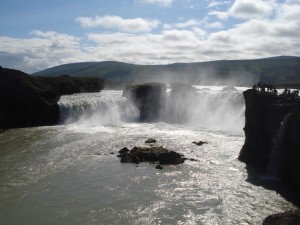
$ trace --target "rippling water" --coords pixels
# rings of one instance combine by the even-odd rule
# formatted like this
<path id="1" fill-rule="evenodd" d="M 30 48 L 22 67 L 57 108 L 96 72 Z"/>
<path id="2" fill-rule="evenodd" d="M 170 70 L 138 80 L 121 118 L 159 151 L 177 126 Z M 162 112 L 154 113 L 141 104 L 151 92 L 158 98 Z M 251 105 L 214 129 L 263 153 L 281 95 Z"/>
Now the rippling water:
<path id="1" fill-rule="evenodd" d="M 274 192 L 246 182 L 247 176 L 245 165 L 236 159 L 244 141 L 243 133 L 231 132 L 201 128 L 193 126 L 164 123 L 136 123 L 119 120 L 109 120 L 102 114 L 106 119 L 100 123 L 96 123 L 95 114 L 90 113 L 88 118 L 77 117 L 77 122 L 71 122 L 67 125 L 9 130 L 0 134 L 0 224 L 80 224 L 212 224 L 261 224 L 264 217 L 272 213 L 292 208 L 293 206 Z M 193 158 L 199 161 L 187 161 L 183 164 L 174 166 L 163 166 L 164 170 L 156 170 L 155 166 L 147 163 L 136 164 L 122 164 L 115 154 L 123 147 L 145 146 L 144 141 L 149 138 L 155 138 L 158 144 L 179 152 L 189 158 Z M 115 98 L 121 98 L 120 93 L 107 91 L 101 95 L 113 102 Z M 209 143 L 198 147 L 191 143 L 200 139 Z M 70 103 L 70 98 L 78 99 L 81 95 L 66 97 Z M 112 119 L 112 113 L 105 114 Z"/>

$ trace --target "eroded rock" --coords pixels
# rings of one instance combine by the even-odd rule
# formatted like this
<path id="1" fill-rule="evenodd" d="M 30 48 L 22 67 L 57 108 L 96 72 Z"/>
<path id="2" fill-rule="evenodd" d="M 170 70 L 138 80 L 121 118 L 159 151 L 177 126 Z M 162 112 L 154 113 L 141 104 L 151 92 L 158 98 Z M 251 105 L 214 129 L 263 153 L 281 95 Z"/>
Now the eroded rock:
<path id="1" fill-rule="evenodd" d="M 183 163 L 185 160 L 182 155 L 178 153 L 173 151 L 169 151 L 169 150 L 161 146 L 159 147 L 136 147 L 132 148 L 129 152 L 120 153 L 119 157 L 121 158 L 121 162 L 124 163 L 130 163 L 151 162 L 158 162 L 161 164 L 174 164 L 174 165 Z"/>

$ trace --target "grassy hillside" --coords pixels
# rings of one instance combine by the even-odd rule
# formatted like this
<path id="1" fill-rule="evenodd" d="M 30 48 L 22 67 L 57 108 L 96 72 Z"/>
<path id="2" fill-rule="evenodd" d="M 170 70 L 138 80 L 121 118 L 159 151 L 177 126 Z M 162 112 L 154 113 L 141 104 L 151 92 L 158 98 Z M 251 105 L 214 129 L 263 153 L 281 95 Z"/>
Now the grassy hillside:
<path id="1" fill-rule="evenodd" d="M 38 72 L 32 75 L 47 76 L 56 76 L 66 74 L 73 76 L 79 76 L 100 77 L 112 80 L 126 82 L 142 82 L 157 81 L 170 83 L 175 82 L 181 82 L 197 84 L 225 84 L 250 85 L 260 80 L 275 83 L 300 83 L 300 57 L 293 57 L 283 56 L 253 60 L 228 60 L 193 63 L 180 63 L 165 65 L 137 65 L 111 61 L 103 62 L 85 62 L 61 65 Z"/>

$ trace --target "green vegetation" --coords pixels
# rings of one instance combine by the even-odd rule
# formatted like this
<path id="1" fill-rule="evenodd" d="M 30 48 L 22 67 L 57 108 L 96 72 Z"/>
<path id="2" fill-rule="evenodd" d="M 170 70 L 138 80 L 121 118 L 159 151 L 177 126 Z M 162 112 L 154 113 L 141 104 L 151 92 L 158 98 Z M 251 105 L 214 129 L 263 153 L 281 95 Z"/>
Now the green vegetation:
<path id="1" fill-rule="evenodd" d="M 111 61 L 105 62 L 85 62 L 61 65 L 38 72 L 32 75 L 47 76 L 58 76 L 64 74 L 77 77 L 83 76 L 96 77 L 100 77 L 111 80 L 128 83 L 133 82 L 168 82 L 166 83 L 182 82 L 192 84 L 219 84 L 228 85 L 232 84 L 239 85 L 251 85 L 260 80 L 276 84 L 281 83 L 300 83 L 300 57 L 281 56 L 269 58 L 252 60 L 227 60 L 206 62 L 194 63 L 178 63 L 166 65 L 137 65 Z"/>

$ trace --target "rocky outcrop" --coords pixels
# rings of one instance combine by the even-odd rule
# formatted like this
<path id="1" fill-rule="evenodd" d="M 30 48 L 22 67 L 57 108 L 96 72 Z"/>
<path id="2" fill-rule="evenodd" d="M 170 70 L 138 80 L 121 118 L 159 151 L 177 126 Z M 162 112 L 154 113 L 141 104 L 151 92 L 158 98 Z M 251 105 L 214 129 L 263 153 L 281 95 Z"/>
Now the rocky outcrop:
<path id="1" fill-rule="evenodd" d="M 49 88 L 42 88 L 28 75 L 20 71 L 1 68 L 0 73 L 0 127 L 4 128 L 21 127 L 43 125 L 52 125 L 58 122 L 59 118 L 59 112 L 58 105 L 56 104 L 60 97 L 58 93 Z"/>
<path id="2" fill-rule="evenodd" d="M 300 210 L 295 210 L 297 211 L 287 211 L 289 212 L 280 213 L 268 216 L 263 222 L 263 225 L 299 225 L 300 223 Z"/>
<path id="3" fill-rule="evenodd" d="M 288 90 L 282 95 L 277 95 L 275 91 L 259 91 L 255 89 L 245 91 L 244 94 L 246 105 L 245 119 L 246 119 L 244 130 L 245 132 L 245 142 L 239 156 L 239 159 L 247 164 L 260 169 L 266 174 L 274 175 L 280 177 L 284 182 L 293 186 L 296 190 L 300 190 L 300 132 L 300 103 L 298 93 L 292 95 Z M 269 174 L 273 163 L 276 168 L 276 174 Z M 297 194 L 300 195 L 299 191 Z"/>
<path id="4" fill-rule="evenodd" d="M 80 92 L 97 91 L 101 90 L 104 85 L 103 79 L 97 78 L 73 78 L 68 76 L 64 76 L 52 78 L 38 77 L 33 77 L 27 74 L 17 70 L 8 69 L 0 67 L 0 128 L 10 128 L 36 126 L 51 125 L 57 124 L 59 121 L 59 110 L 57 102 L 62 94 L 71 94 Z"/>
<path id="5" fill-rule="evenodd" d="M 127 86 L 123 92 L 123 96 L 138 109 L 139 113 L 139 121 L 146 122 L 158 121 L 160 117 L 161 111 L 165 101 L 166 93 L 166 85 L 159 83 L 148 83 L 144 84 L 139 84 Z"/>
<path id="6" fill-rule="evenodd" d="M 169 151 L 169 150 L 161 146 L 159 147 L 135 147 L 133 148 L 129 151 L 126 147 L 120 150 L 119 153 L 118 157 L 120 157 L 122 163 L 135 163 L 137 164 L 141 162 L 159 162 L 159 164 L 169 165 L 172 164 L 174 165 L 184 163 L 185 159 L 182 155 L 178 153 L 173 151 Z"/>
<path id="7" fill-rule="evenodd" d="M 209 142 L 203 141 L 197 141 L 199 142 L 196 141 L 191 142 L 196 145 L 201 146 L 204 144 L 207 144 Z"/>
<path id="8" fill-rule="evenodd" d="M 104 79 L 100 78 L 84 77 L 72 77 L 68 75 L 60 75 L 62 76 L 54 77 L 33 77 L 31 78 L 39 84 L 52 89 L 58 93 L 60 95 L 67 95 L 76 93 L 93 92 L 98 92 L 103 89 L 105 84 Z"/>

